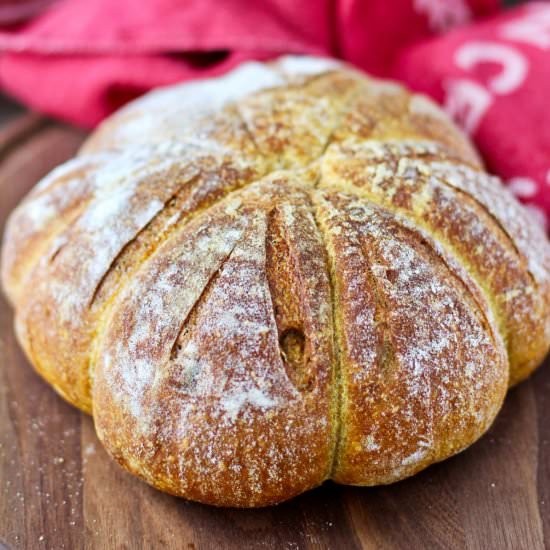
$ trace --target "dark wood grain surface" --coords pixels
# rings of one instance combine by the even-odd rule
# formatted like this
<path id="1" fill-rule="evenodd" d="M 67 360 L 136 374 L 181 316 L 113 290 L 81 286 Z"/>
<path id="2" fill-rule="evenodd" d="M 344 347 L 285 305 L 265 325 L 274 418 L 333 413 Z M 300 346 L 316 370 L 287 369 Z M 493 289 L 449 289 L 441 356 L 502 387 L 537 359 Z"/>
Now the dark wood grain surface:
<path id="1" fill-rule="evenodd" d="M 460 455 L 431 468 L 413 478 L 391 486 L 375 488 L 342 487 L 330 483 L 277 507 L 252 511 L 217 509 L 170 497 L 151 488 L 121 470 L 107 456 L 95 436 L 92 420 L 65 403 L 33 372 L 16 343 L 12 327 L 12 313 L 4 299 L 0 297 L 0 549 L 46 549 L 257 548 L 408 549 L 412 548 L 535 549 L 550 547 L 550 421 L 550 368 L 542 368 L 529 380 L 511 392 L 493 428 L 482 440 Z M 17 117 L 0 131 L 0 231 L 9 212 L 32 185 L 52 167 L 72 155 L 83 138 L 82 133 L 30 114 Z"/>

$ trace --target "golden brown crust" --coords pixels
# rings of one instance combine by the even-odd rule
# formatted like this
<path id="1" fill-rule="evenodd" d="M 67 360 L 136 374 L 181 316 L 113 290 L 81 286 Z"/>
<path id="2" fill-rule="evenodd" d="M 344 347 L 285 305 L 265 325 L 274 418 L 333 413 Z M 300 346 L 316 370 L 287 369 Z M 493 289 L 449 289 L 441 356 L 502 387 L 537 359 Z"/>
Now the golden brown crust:
<path id="1" fill-rule="evenodd" d="M 507 387 L 508 368 L 500 337 L 489 317 L 487 304 L 470 291 L 471 280 L 463 280 L 445 264 L 426 237 L 409 229 L 389 214 L 352 197 L 339 194 L 323 194 L 318 197 L 319 218 L 325 231 L 336 283 L 336 324 L 339 338 L 342 405 L 340 415 L 342 430 L 332 479 L 343 483 L 369 485 L 392 482 L 414 473 L 431 463 L 461 450 L 467 441 L 474 441 L 485 431 L 500 406 Z"/>
<path id="2" fill-rule="evenodd" d="M 99 436 L 117 459 L 151 483 L 204 502 L 242 506 L 271 504 L 321 483 L 328 476 L 334 443 L 331 413 L 333 364 L 330 292 L 323 246 L 303 192 L 292 192 L 292 183 L 282 180 L 284 195 L 263 185 L 258 198 L 245 193 L 238 199 L 230 199 L 199 217 L 160 249 L 127 289 L 112 314 L 98 348 L 94 379 L 94 416 Z M 273 252 L 267 249 L 268 238 L 279 232 L 280 237 L 269 245 L 289 247 L 286 261 L 295 278 L 308 281 L 310 293 L 272 299 L 278 294 L 268 279 L 265 266 Z M 293 361 L 283 355 L 281 347 L 290 352 L 289 333 L 307 342 L 304 350 L 295 352 Z M 284 315 L 293 300 L 294 315 Z"/>
<path id="3" fill-rule="evenodd" d="M 547 351 L 548 333 L 548 274 L 549 268 L 546 237 L 534 226 L 496 179 L 467 166 L 457 165 L 442 146 L 429 142 L 393 141 L 332 144 L 323 158 L 320 188 L 337 189 L 353 193 L 402 215 L 434 236 L 441 245 L 451 251 L 484 289 L 491 304 L 509 353 L 512 384 L 521 380 L 539 365 Z"/>
<path id="4" fill-rule="evenodd" d="M 330 478 L 343 483 L 369 485 L 399 480 L 470 445 L 490 426 L 510 384 L 523 379 L 539 364 L 550 343 L 550 250 L 545 238 L 495 179 L 487 176 L 470 144 L 427 98 L 411 95 L 398 85 L 371 79 L 329 61 L 286 57 L 274 64 L 247 64 L 223 78 L 162 90 L 133 103 L 100 126 L 75 158 L 44 179 L 10 217 L 2 253 L 2 285 L 16 309 L 16 334 L 34 366 L 68 401 L 93 414 L 98 434 L 110 454 L 127 469 L 167 492 L 216 505 L 259 506 L 283 501 Z"/>

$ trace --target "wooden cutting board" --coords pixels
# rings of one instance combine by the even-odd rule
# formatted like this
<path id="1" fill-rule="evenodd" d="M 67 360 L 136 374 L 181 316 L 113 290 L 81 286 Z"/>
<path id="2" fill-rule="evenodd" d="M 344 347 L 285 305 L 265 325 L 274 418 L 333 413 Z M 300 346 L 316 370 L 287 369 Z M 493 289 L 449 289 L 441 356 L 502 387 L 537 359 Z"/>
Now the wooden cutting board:
<path id="1" fill-rule="evenodd" d="M 550 546 L 550 394 L 550 368 L 541 368 L 531 379 L 510 392 L 503 409 L 491 431 L 469 450 L 408 480 L 387 487 L 371 488 L 344 487 L 329 483 L 280 506 L 257 510 L 218 509 L 185 501 L 158 492 L 121 470 L 104 452 L 95 435 L 92 420 L 65 403 L 32 370 L 17 345 L 12 328 L 12 313 L 2 297 L 0 301 L 0 548 L 21 549 L 46 549 L 237 548 L 325 548 L 344 549 L 367 548 L 417 548 L 542 549 Z M 41 176 L 74 153 L 84 136 L 76 130 L 25 114 L 0 133 L 0 229 L 11 209 Z"/>

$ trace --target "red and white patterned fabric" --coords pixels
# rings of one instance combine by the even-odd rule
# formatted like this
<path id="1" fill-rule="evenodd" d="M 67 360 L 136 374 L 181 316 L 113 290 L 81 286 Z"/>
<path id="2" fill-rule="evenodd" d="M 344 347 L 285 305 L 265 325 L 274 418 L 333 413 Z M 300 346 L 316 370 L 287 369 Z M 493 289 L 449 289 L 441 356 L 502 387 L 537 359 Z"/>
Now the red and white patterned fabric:
<path id="1" fill-rule="evenodd" d="M 284 53 L 302 53 L 336 56 L 379 76 L 396 78 L 436 99 L 475 140 L 490 170 L 502 177 L 539 220 L 548 226 L 550 215 L 550 93 L 550 3 L 533 2 L 505 11 L 497 0 L 318 0 L 310 3 L 291 0 L 127 0 L 0 0 L 0 83 L 0 87 L 33 108 L 82 126 L 93 126 L 126 101 L 156 86 L 219 74 L 247 59 L 268 59 Z"/>
<path id="2" fill-rule="evenodd" d="M 547 228 L 550 215 L 550 3 L 531 3 L 512 11 L 456 29 L 442 37 L 409 47 L 401 52 L 393 74 L 415 89 L 426 93 L 437 99 L 452 116 L 474 139 L 490 170 L 503 178 L 517 197 L 528 205 L 534 214 Z"/>

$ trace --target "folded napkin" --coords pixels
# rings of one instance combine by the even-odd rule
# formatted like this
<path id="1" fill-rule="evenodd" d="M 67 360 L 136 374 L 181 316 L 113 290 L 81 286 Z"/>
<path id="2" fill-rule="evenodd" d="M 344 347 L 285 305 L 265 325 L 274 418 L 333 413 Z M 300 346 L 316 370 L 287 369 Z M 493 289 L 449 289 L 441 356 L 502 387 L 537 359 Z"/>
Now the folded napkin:
<path id="1" fill-rule="evenodd" d="M 317 0 L 313 3 L 285 0 L 116 0 L 0 0 L 0 87 L 34 109 L 89 128 L 124 103 L 156 86 L 220 74 L 247 59 L 268 59 L 284 53 L 304 53 L 339 57 L 375 75 L 399 79 L 411 87 L 434 97 L 475 140 L 490 170 L 504 178 L 515 194 L 531 208 L 534 214 L 544 225 L 550 217 L 550 110 L 545 106 L 550 103 L 550 4 L 536 1 L 504 12 L 497 0 Z"/>

